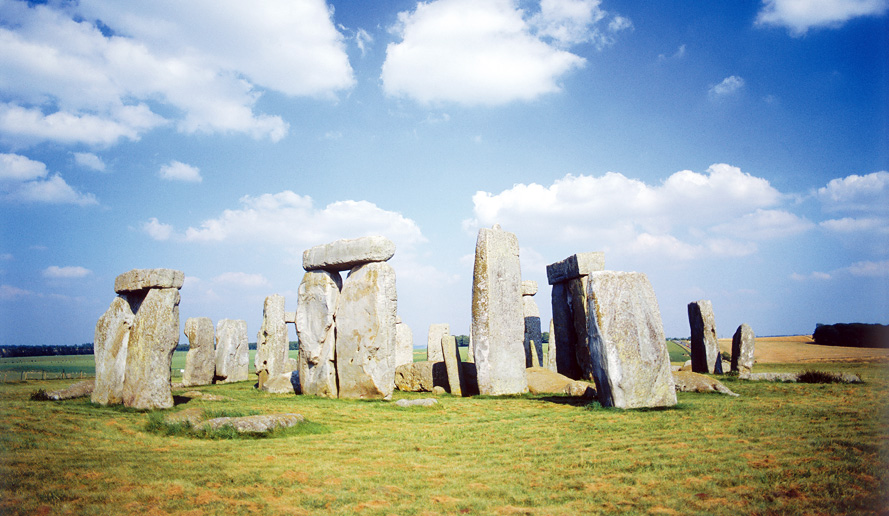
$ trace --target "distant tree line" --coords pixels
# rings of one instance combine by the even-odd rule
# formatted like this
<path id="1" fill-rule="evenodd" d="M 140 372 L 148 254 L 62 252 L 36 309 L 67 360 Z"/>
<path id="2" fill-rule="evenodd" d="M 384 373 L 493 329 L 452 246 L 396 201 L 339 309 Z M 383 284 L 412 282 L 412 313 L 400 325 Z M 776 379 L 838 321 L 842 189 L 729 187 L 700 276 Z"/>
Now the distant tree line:
<path id="1" fill-rule="evenodd" d="M 77 345 L 58 345 L 54 346 L 38 345 L 4 345 L 0 346 L 0 357 L 4 358 L 42 356 L 69 355 L 88 355 L 93 354 L 93 343 L 85 343 Z"/>
<path id="2" fill-rule="evenodd" d="M 816 344 L 835 346 L 862 347 L 867 348 L 889 348 L 889 325 L 857 323 L 841 323 L 828 325 L 818 324 L 813 334 L 813 338 Z"/>

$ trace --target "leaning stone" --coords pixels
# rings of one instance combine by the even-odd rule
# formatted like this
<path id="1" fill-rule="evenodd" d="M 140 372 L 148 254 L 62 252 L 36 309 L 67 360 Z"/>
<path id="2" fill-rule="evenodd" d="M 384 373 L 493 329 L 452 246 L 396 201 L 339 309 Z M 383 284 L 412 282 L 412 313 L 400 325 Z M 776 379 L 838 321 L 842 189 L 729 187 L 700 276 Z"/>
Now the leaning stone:
<path id="1" fill-rule="evenodd" d="M 524 329 L 524 319 L 522 311 L 521 278 L 518 240 L 514 234 L 502 230 L 498 224 L 492 229 L 483 228 L 479 230 L 475 255 L 472 302 L 472 324 L 471 328 L 478 385 L 481 394 L 490 395 L 518 394 L 527 392 L 527 381 L 525 376 Z"/>
<path id="2" fill-rule="evenodd" d="M 285 312 L 285 297 L 275 294 L 265 298 L 263 309 L 263 320 L 261 328 L 257 336 L 256 347 L 256 353 L 254 359 L 254 369 L 257 373 L 262 370 L 267 371 L 270 377 L 288 373 L 293 369 L 288 369 L 289 363 L 289 343 Z"/>
<path id="3" fill-rule="evenodd" d="M 549 344 L 550 361 L 555 361 L 555 371 L 572 379 L 580 379 L 581 375 L 577 360 L 576 350 L 578 339 L 575 329 L 573 308 L 576 304 L 582 313 L 581 302 L 572 298 L 571 291 L 567 282 L 561 282 L 552 285 L 551 292 L 553 321 L 551 325 Z"/>
<path id="4" fill-rule="evenodd" d="M 400 407 L 407 407 L 418 406 L 427 407 L 432 406 L 438 403 L 436 399 L 428 398 L 421 399 L 411 400 L 403 399 L 396 401 L 396 405 Z"/>
<path id="5" fill-rule="evenodd" d="M 394 383 L 398 389 L 405 392 L 431 392 L 435 386 L 443 386 L 448 385 L 448 377 L 446 367 L 444 362 L 438 362 L 421 361 L 401 365 L 396 368 Z"/>
<path id="6" fill-rule="evenodd" d="M 603 271 L 590 274 L 587 294 L 590 332 L 589 339 L 598 399 L 603 407 L 632 408 L 672 406 L 676 404 L 676 393 L 656 296 L 646 276 L 642 273 Z"/>
<path id="7" fill-rule="evenodd" d="M 104 405 L 121 403 L 123 398 L 123 385 L 126 371 L 127 347 L 131 337 L 133 324 L 135 317 L 126 296 L 118 296 L 112 302 L 108 309 L 99 319 L 96 326 L 94 341 L 95 377 L 95 385 L 91 398 L 92 403 Z"/>
<path id="8" fill-rule="evenodd" d="M 539 357 L 542 356 L 542 337 L 540 315 L 539 310 L 532 296 L 526 295 L 522 297 L 524 322 L 524 339 L 523 343 L 525 351 L 526 367 L 532 367 L 541 366 Z"/>
<path id="9" fill-rule="evenodd" d="M 186 320 L 184 333 L 189 340 L 189 350 L 186 355 L 186 363 L 181 386 L 187 387 L 212 384 L 215 373 L 215 337 L 213 323 L 209 318 L 203 317 L 201 318 L 190 318 Z"/>
<path id="10" fill-rule="evenodd" d="M 396 340 L 395 367 L 413 362 L 413 336 L 411 328 L 406 324 L 402 322 L 400 316 L 396 320 Z"/>
<path id="11" fill-rule="evenodd" d="M 171 269 L 134 269 L 118 276 L 115 281 L 114 289 L 117 294 L 139 291 L 156 288 L 169 288 L 180 289 L 184 282 L 184 272 Z"/>
<path id="12" fill-rule="evenodd" d="M 733 336 L 732 343 L 731 367 L 731 372 L 752 371 L 754 363 L 755 339 L 754 333 L 750 326 L 746 324 L 742 324 L 738 328 Z"/>
<path id="13" fill-rule="evenodd" d="M 532 366 L 537 367 L 543 367 L 542 362 L 539 357 L 537 350 L 539 348 L 543 345 L 532 340 L 531 339 L 529 347 L 531 354 L 531 361 Z"/>
<path id="14" fill-rule="evenodd" d="M 222 319 L 217 323 L 216 336 L 217 343 L 216 348 L 216 383 L 229 383 L 247 380 L 249 371 L 249 353 L 246 321 L 242 320 Z"/>
<path id="15" fill-rule="evenodd" d="M 144 410 L 170 408 L 174 405 L 171 386 L 171 369 L 172 357 L 179 340 L 179 308 L 180 294 L 176 288 L 154 288 L 149 290 L 135 315 L 131 337 L 127 348 L 126 369 L 123 386 L 122 398 L 125 406 Z"/>
<path id="16" fill-rule="evenodd" d="M 673 372 L 674 383 L 677 391 L 682 392 L 716 392 L 733 396 L 740 396 L 730 390 L 718 380 L 702 374 L 691 372 Z"/>
<path id="17" fill-rule="evenodd" d="M 561 393 L 565 392 L 566 386 L 574 380 L 560 374 L 541 367 L 535 367 L 526 368 L 526 373 L 529 392 L 533 394 L 554 393 Z"/>
<path id="18" fill-rule="evenodd" d="M 692 365 L 692 371 L 699 373 L 722 373 L 721 362 L 712 304 L 710 300 L 700 300 L 688 304 L 688 317 L 691 331 L 690 346 Z"/>
<path id="19" fill-rule="evenodd" d="M 271 376 L 264 382 L 262 389 L 267 392 L 275 394 L 300 394 L 300 379 L 298 371 L 293 371 L 277 374 L 279 375 Z"/>
<path id="20" fill-rule="evenodd" d="M 89 396 L 93 393 L 95 384 L 95 379 L 88 379 L 76 383 L 63 389 L 47 392 L 46 398 L 54 401 L 72 399 Z"/>
<path id="21" fill-rule="evenodd" d="M 564 393 L 573 397 L 579 397 L 587 399 L 592 399 L 596 398 L 596 393 L 595 386 L 587 382 L 579 380 L 573 380 L 566 385 Z"/>
<path id="22" fill-rule="evenodd" d="M 604 270 L 604 252 L 589 252 L 587 253 L 577 253 L 561 261 L 546 266 L 548 283 L 551 285 Z"/>
<path id="23" fill-rule="evenodd" d="M 336 333 L 336 357 L 339 398 L 375 399 L 391 397 L 394 389 L 397 299 L 395 271 L 388 263 L 375 262 L 355 267 L 344 282 L 335 317 Z"/>
<path id="24" fill-rule="evenodd" d="M 335 356 L 336 346 L 334 317 L 343 283 L 338 272 L 310 271 L 305 273 L 298 291 L 298 302 L 296 314 L 296 325 L 299 342 L 298 366 L 301 388 L 303 394 L 336 398 L 338 394 Z"/>
<path id="25" fill-rule="evenodd" d="M 441 353 L 441 343 L 443 337 L 449 335 L 449 324 L 445 323 L 434 323 L 430 325 L 427 336 L 427 361 L 434 362 L 440 362 L 445 359 Z"/>
<path id="26" fill-rule="evenodd" d="M 278 428 L 286 428 L 294 426 L 305 421 L 303 415 L 290 413 L 291 414 L 278 414 L 260 415 L 237 417 L 225 417 L 210 419 L 196 426 L 200 429 L 207 428 L 217 430 L 226 426 L 230 426 L 240 433 L 265 433 Z"/>
<path id="27" fill-rule="evenodd" d="M 440 349 L 443 356 L 448 378 L 449 389 L 450 393 L 456 396 L 462 396 L 460 368 L 460 360 L 455 337 L 447 335 L 443 335 L 440 340 Z"/>
<path id="28" fill-rule="evenodd" d="M 384 262 L 390 259 L 395 253 L 395 244 L 390 240 L 382 236 L 371 236 L 348 240 L 341 240 L 307 249 L 303 254 L 303 266 L 306 271 L 315 270 L 345 271 L 366 263 L 375 262 Z"/>

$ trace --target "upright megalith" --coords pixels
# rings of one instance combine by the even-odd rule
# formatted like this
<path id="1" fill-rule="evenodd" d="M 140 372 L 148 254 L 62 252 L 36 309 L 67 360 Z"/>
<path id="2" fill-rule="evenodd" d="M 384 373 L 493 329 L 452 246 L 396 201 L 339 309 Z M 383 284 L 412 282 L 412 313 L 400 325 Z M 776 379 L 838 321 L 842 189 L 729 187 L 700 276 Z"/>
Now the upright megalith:
<path id="1" fill-rule="evenodd" d="M 656 296 L 646 276 L 642 273 L 604 271 L 590 273 L 587 292 L 590 353 L 599 402 L 605 407 L 634 408 L 671 406 L 677 402 L 669 358 Z"/>
<path id="2" fill-rule="evenodd" d="M 476 248 L 473 280 L 471 333 L 478 384 L 480 394 L 489 395 L 517 394 L 527 392 L 527 381 L 525 376 L 524 321 L 522 306 L 522 287 L 518 238 L 496 225 L 492 229 L 484 228 L 479 230 Z"/>
<path id="3" fill-rule="evenodd" d="M 556 372 L 558 371 L 556 359 L 557 353 L 555 335 L 554 321 L 551 317 L 549 325 L 549 331 L 548 348 L 545 361 L 545 367 L 551 371 Z"/>
<path id="4" fill-rule="evenodd" d="M 442 362 L 444 359 L 441 346 L 442 338 L 449 335 L 449 324 L 445 323 L 434 323 L 430 325 L 427 336 L 427 361 L 432 362 Z"/>
<path id="5" fill-rule="evenodd" d="M 315 270 L 345 271 L 366 263 L 387 261 L 395 254 L 395 244 L 390 240 L 382 236 L 369 236 L 360 238 L 347 240 L 341 240 L 307 249 L 303 254 L 303 266 L 306 271 Z"/>
<path id="6" fill-rule="evenodd" d="M 688 316 L 691 334 L 690 339 L 690 346 L 692 366 L 692 371 L 698 373 L 709 373 L 722 374 L 722 361 L 718 346 L 718 342 L 715 324 L 715 320 L 711 300 L 700 300 L 688 304 Z"/>
<path id="7" fill-rule="evenodd" d="M 731 369 L 732 372 L 751 372 L 754 364 L 755 340 L 755 336 L 751 327 L 745 323 L 739 326 L 733 336 L 732 342 Z"/>
<path id="8" fill-rule="evenodd" d="M 405 364 L 409 364 L 413 362 L 413 334 L 411 328 L 402 321 L 400 317 L 396 317 L 396 340 L 395 363 L 395 367 Z"/>
<path id="9" fill-rule="evenodd" d="M 395 271 L 388 263 L 373 262 L 357 266 L 351 270 L 343 285 L 335 317 L 336 331 L 336 360 L 339 394 L 340 398 L 389 398 L 394 390 L 397 299 Z"/>
<path id="10" fill-rule="evenodd" d="M 547 265 L 547 279 L 552 288 L 552 308 L 554 323 L 554 330 L 550 335 L 550 347 L 554 345 L 557 351 L 556 358 L 557 372 L 573 379 L 594 380 L 593 367 L 588 339 L 589 332 L 586 295 L 589 274 L 604 270 L 604 253 L 600 252 L 575 253 L 564 260 Z"/>
<path id="11" fill-rule="evenodd" d="M 190 318 L 186 320 L 184 333 L 189 341 L 189 350 L 186 355 L 186 363 L 182 379 L 182 383 L 184 387 L 207 385 L 213 382 L 215 371 L 215 334 L 212 322 L 209 318 L 202 317 L 200 318 Z"/>
<path id="12" fill-rule="evenodd" d="M 447 372 L 450 394 L 457 396 L 462 396 L 461 369 L 461 362 L 455 337 L 445 334 L 440 338 L 440 347 Z"/>
<path id="13" fill-rule="evenodd" d="M 247 325 L 245 320 L 222 319 L 217 323 L 216 334 L 216 368 L 215 379 L 217 383 L 229 383 L 247 380 L 249 371 L 249 355 Z"/>
<path id="14" fill-rule="evenodd" d="M 265 298 L 263 310 L 263 320 L 261 328 L 257 335 L 256 352 L 254 359 L 254 370 L 258 373 L 264 370 L 270 378 L 291 372 L 289 360 L 289 341 L 286 323 L 285 298 L 277 293 Z"/>
<path id="15" fill-rule="evenodd" d="M 117 276 L 114 287 L 118 296 L 97 323 L 95 340 L 96 380 L 91 400 L 101 404 L 119 404 L 141 409 L 169 408 L 173 406 L 171 386 L 171 365 L 173 353 L 178 343 L 179 325 L 179 291 L 184 281 L 184 272 L 169 269 L 135 269 Z"/>
<path id="16" fill-rule="evenodd" d="M 524 323 L 524 346 L 526 358 L 526 367 L 530 367 L 543 366 L 540 362 L 540 357 L 542 357 L 542 334 L 539 308 L 532 297 L 538 292 L 537 282 L 532 280 L 527 280 L 522 282 L 522 296 Z M 536 354 L 537 358 L 537 363 L 531 358 Z M 534 346 L 534 351 L 530 348 Z"/>
<path id="17" fill-rule="evenodd" d="M 336 330 L 334 318 L 342 285 L 340 273 L 318 270 L 306 272 L 299 287 L 298 294 L 298 304 L 295 318 L 299 343 L 298 368 L 302 394 L 334 398 L 338 397 L 336 362 Z"/>

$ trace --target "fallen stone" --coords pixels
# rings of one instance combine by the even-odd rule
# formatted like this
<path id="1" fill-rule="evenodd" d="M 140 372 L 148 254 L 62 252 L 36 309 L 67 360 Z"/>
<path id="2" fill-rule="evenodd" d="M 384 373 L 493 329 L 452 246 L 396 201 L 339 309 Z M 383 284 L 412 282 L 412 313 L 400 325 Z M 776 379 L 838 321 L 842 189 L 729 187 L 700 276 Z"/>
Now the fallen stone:
<path id="1" fill-rule="evenodd" d="M 376 399 L 391 397 L 394 387 L 395 366 L 394 359 L 396 332 L 397 297 L 395 271 L 390 265 L 379 261 L 355 267 L 344 282 L 335 317 L 336 333 L 336 361 L 338 384 L 339 398 Z"/>
<path id="2" fill-rule="evenodd" d="M 212 384 L 214 378 L 216 361 L 215 354 L 215 334 L 212 322 L 209 318 L 204 317 L 200 318 L 190 318 L 186 320 L 184 333 L 189 341 L 189 349 L 186 355 L 186 363 L 182 379 L 182 387 L 187 387 Z"/>
<path id="3" fill-rule="evenodd" d="M 444 362 L 437 362 L 422 361 L 401 365 L 396 368 L 394 383 L 398 389 L 405 392 L 431 392 L 435 386 L 443 386 L 448 385 L 448 379 L 447 370 Z"/>
<path id="4" fill-rule="evenodd" d="M 436 386 L 431 390 L 432 394 L 437 395 L 443 395 L 447 393 L 447 392 L 444 387 L 440 386 Z"/>
<path id="5" fill-rule="evenodd" d="M 249 353 L 246 321 L 242 320 L 222 319 L 217 323 L 216 336 L 217 343 L 216 348 L 216 369 L 215 378 L 217 383 L 229 383 L 247 380 L 249 371 Z"/>
<path id="6" fill-rule="evenodd" d="M 440 346 L 444 361 L 448 378 L 449 392 L 456 396 L 462 396 L 460 366 L 460 360 L 457 349 L 456 338 L 448 335 L 442 335 L 440 342 Z"/>
<path id="7" fill-rule="evenodd" d="M 162 289 L 171 288 L 176 289 L 180 289 L 184 282 L 184 272 L 171 269 L 133 269 L 116 277 L 114 286 L 115 292 L 119 294 L 157 288 Z"/>
<path id="8" fill-rule="evenodd" d="M 693 371 L 699 373 L 711 373 L 722 374 L 721 362 L 712 304 L 709 300 L 700 300 L 688 304 L 688 317 L 691 331 L 690 346 L 692 366 Z"/>
<path id="9" fill-rule="evenodd" d="M 589 321 L 589 340 L 598 399 L 603 407 L 632 408 L 674 406 L 677 400 L 657 299 L 647 278 L 643 273 L 603 271 L 590 274 L 587 294 Z"/>
<path id="10" fill-rule="evenodd" d="M 444 360 L 441 350 L 442 337 L 449 335 L 449 324 L 445 323 L 434 323 L 430 325 L 427 336 L 427 361 L 432 362 L 440 362 Z"/>
<path id="11" fill-rule="evenodd" d="M 286 414 L 280 414 L 258 415 L 238 417 L 224 417 L 211 419 L 197 425 L 198 429 L 210 429 L 217 430 L 223 427 L 230 426 L 240 433 L 265 433 L 278 428 L 286 428 L 294 426 L 305 421 L 305 418 L 301 414 L 288 413 Z"/>
<path id="12" fill-rule="evenodd" d="M 174 404 L 171 386 L 171 371 L 172 357 L 179 340 L 179 308 L 180 294 L 177 288 L 153 288 L 148 291 L 135 314 L 131 335 L 127 348 L 126 369 L 123 383 L 122 400 L 125 406 L 144 410 L 172 408 Z"/>
<path id="13" fill-rule="evenodd" d="M 419 399 L 413 400 L 401 399 L 395 402 L 396 405 L 400 407 L 407 407 L 420 406 L 427 407 L 432 406 L 438 403 L 436 399 L 428 398 L 423 399 Z"/>
<path id="14" fill-rule="evenodd" d="M 596 393 L 595 386 L 587 382 L 579 380 L 573 380 L 566 385 L 564 393 L 573 397 L 581 397 L 587 399 L 592 399 L 596 398 Z"/>
<path id="15" fill-rule="evenodd" d="M 261 328 L 257 335 L 256 352 L 254 359 L 254 372 L 265 370 L 270 377 L 288 373 L 293 370 L 288 368 L 289 364 L 289 342 L 285 311 L 285 296 L 274 294 L 265 298 L 263 309 L 263 320 Z"/>
<path id="16" fill-rule="evenodd" d="M 396 368 L 401 365 L 413 363 L 413 336 L 411 328 L 406 324 L 402 322 L 400 317 L 396 318 L 396 340 L 395 363 Z"/>
<path id="17" fill-rule="evenodd" d="M 233 398 L 225 396 L 207 393 L 199 391 L 194 390 L 175 395 L 181 397 L 192 399 L 200 399 L 204 401 L 233 401 Z"/>
<path id="18" fill-rule="evenodd" d="M 711 377 L 690 371 L 684 372 L 672 372 L 676 390 L 680 392 L 716 392 L 733 396 L 739 396 L 719 381 Z"/>
<path id="19" fill-rule="evenodd" d="M 335 354 L 336 350 L 336 328 L 334 319 L 342 286 L 342 281 L 339 273 L 326 271 L 310 271 L 305 273 L 298 291 L 298 307 L 296 313 L 296 325 L 299 341 L 298 368 L 302 394 L 335 398 L 338 394 Z"/>
<path id="20" fill-rule="evenodd" d="M 521 273 L 518 240 L 514 234 L 502 230 L 498 224 L 491 229 L 483 228 L 479 230 L 476 248 L 473 281 L 471 334 L 473 343 L 478 386 L 481 394 L 490 395 L 520 394 L 527 391 L 527 380 L 525 375 L 524 330 L 524 319 L 522 309 Z"/>
<path id="21" fill-rule="evenodd" d="M 754 363 L 755 340 L 755 336 L 751 327 L 746 324 L 742 324 L 738 328 L 733 336 L 732 343 L 732 351 L 730 368 L 731 372 L 752 371 Z"/>
<path id="22" fill-rule="evenodd" d="M 263 384 L 262 390 L 275 394 L 301 394 L 299 371 L 291 371 L 268 377 Z"/>
<path id="23" fill-rule="evenodd" d="M 556 393 L 564 393 L 567 387 L 573 380 L 565 376 L 541 367 L 534 366 L 526 369 L 527 382 L 529 392 L 533 394 Z"/>
<path id="24" fill-rule="evenodd" d="M 316 270 L 345 271 L 366 263 L 375 262 L 384 262 L 390 259 L 395 253 L 395 244 L 390 240 L 382 236 L 370 236 L 349 240 L 341 240 L 307 249 L 303 254 L 303 266 L 306 271 Z"/>
<path id="25" fill-rule="evenodd" d="M 95 384 L 95 379 L 88 379 L 76 383 L 62 389 L 51 391 L 46 393 L 46 399 L 55 401 L 79 398 L 89 396 L 93 393 Z"/>
<path id="26" fill-rule="evenodd" d="M 109 308 L 98 320 L 94 336 L 95 385 L 91 398 L 92 402 L 100 405 L 117 404 L 123 403 L 123 386 L 126 369 L 127 348 L 131 335 L 135 316 L 128 301 L 126 296 L 118 296 L 112 302 Z"/>
<path id="27" fill-rule="evenodd" d="M 552 285 L 590 274 L 594 272 L 603 271 L 605 262 L 603 252 L 590 252 L 586 253 L 577 253 L 561 261 L 546 266 L 548 283 Z"/>
<path id="28" fill-rule="evenodd" d="M 798 381 L 798 373 L 781 373 L 769 372 L 757 373 L 748 372 L 744 373 L 740 373 L 739 378 L 743 380 L 758 381 L 785 382 L 794 383 Z"/>

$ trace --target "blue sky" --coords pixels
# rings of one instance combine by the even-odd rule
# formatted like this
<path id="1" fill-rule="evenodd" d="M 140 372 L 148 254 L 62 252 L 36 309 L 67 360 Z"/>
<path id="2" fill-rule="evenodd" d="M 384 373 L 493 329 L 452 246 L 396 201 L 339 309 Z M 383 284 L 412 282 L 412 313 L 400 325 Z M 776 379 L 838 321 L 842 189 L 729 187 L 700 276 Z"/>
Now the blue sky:
<path id="1" fill-rule="evenodd" d="M 113 299 L 113 278 L 132 268 L 175 267 L 187 275 L 180 306 L 182 326 L 188 317 L 247 319 L 251 341 L 260 328 L 264 296 L 279 292 L 295 311 L 302 250 L 338 239 L 381 233 L 394 241 L 400 317 L 413 329 L 416 346 L 424 345 L 429 323 L 448 322 L 454 335 L 469 332 L 473 253 L 478 229 L 498 223 L 520 239 L 523 276 L 541 285 L 536 298 L 545 326 L 552 313 L 544 266 L 578 252 L 605 251 L 607 269 L 645 272 L 655 288 L 667 336 L 688 336 L 687 302 L 712 299 L 720 336 L 729 336 L 745 321 L 760 335 L 811 333 L 816 323 L 889 322 L 889 6 L 888 0 L 767 0 L 763 2 L 638 2 L 582 0 L 284 1 L 29 2 L 0 1 L 0 344 L 75 344 L 92 341 L 95 323 Z"/>

